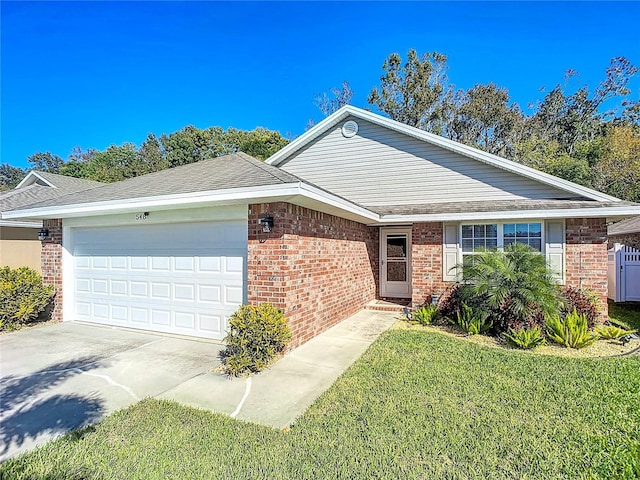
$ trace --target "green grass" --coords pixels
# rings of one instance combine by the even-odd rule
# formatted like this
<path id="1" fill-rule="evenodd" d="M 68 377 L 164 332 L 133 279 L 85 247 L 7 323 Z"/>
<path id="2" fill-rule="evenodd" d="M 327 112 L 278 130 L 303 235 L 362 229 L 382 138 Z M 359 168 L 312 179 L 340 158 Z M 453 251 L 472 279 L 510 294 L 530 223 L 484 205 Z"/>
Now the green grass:
<path id="1" fill-rule="evenodd" d="M 640 478 L 640 356 L 603 359 L 569 359 L 485 347 L 427 330 L 394 330 L 386 333 L 325 393 L 289 431 L 284 432 L 177 405 L 171 402 L 147 399 L 104 420 L 95 426 L 62 438 L 32 452 L 0 465 L 0 479 L 156 479 L 227 478 L 312 479 L 361 478 L 487 479 Z"/>
<path id="2" fill-rule="evenodd" d="M 636 302 L 630 303 L 617 304 L 613 302 L 609 302 L 609 317 L 614 323 L 622 325 L 632 329 L 640 330 L 640 303 Z"/>

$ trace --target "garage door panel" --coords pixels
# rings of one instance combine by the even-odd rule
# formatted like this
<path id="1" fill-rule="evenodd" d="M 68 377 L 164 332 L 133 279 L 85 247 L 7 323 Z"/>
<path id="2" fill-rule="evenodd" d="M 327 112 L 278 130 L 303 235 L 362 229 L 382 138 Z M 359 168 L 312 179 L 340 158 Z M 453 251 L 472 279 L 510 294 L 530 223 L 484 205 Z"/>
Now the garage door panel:
<path id="1" fill-rule="evenodd" d="M 117 232 L 107 232 L 101 228 L 74 229 L 74 245 L 79 242 L 78 248 L 74 249 L 75 293 L 75 314 L 77 319 L 106 324 L 218 339 L 225 337 L 228 318 L 244 300 L 244 272 L 246 260 L 246 221 L 162 226 L 163 235 L 154 235 L 155 226 L 117 228 Z M 140 250 L 140 236 L 153 243 L 152 247 Z"/>

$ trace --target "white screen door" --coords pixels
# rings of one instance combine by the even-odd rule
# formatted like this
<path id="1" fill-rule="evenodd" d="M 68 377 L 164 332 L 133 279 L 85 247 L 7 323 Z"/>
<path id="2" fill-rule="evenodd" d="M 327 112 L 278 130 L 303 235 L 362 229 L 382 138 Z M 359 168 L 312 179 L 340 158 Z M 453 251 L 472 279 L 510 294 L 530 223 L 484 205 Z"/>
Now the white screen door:
<path id="1" fill-rule="evenodd" d="M 411 294 L 411 229 L 388 229 L 382 228 L 380 234 L 380 296 L 385 297 L 410 298 Z"/>

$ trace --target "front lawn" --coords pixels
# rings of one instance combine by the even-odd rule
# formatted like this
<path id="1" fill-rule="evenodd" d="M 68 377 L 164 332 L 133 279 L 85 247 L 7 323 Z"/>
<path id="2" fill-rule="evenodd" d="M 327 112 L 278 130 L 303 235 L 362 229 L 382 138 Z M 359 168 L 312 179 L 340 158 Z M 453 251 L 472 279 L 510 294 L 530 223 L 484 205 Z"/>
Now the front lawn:
<path id="1" fill-rule="evenodd" d="M 640 478 L 640 356 L 602 359 L 570 359 L 485 347 L 430 330 L 410 329 L 387 331 L 312 407 L 288 432 L 241 422 L 168 402 L 149 399 L 113 415 L 96 426 L 58 440 L 0 466 L 0 478 L 96 479 L 287 478 L 365 478 L 485 479 L 492 478 Z"/>
<path id="2" fill-rule="evenodd" d="M 615 323 L 624 325 L 632 329 L 640 330 L 640 302 L 616 303 L 610 301 L 608 306 L 609 310 L 609 318 Z"/>

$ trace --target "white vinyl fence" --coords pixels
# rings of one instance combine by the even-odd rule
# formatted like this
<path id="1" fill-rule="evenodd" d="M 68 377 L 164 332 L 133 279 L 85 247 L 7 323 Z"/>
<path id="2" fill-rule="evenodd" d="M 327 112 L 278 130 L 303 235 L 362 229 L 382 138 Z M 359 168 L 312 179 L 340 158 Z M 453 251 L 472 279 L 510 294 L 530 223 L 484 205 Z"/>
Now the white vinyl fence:
<path id="1" fill-rule="evenodd" d="M 635 301 L 640 301 L 640 250 L 625 245 L 615 244 L 613 249 L 608 250 L 608 297 L 616 302 Z"/>

